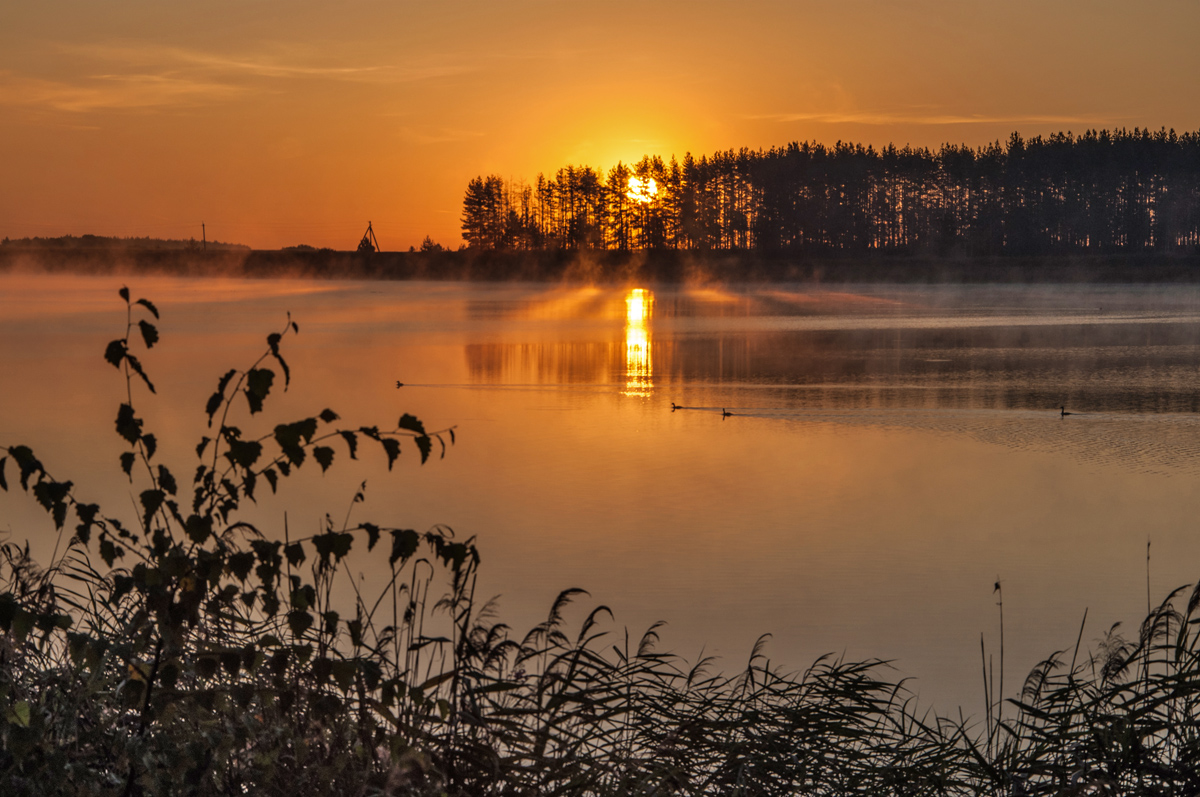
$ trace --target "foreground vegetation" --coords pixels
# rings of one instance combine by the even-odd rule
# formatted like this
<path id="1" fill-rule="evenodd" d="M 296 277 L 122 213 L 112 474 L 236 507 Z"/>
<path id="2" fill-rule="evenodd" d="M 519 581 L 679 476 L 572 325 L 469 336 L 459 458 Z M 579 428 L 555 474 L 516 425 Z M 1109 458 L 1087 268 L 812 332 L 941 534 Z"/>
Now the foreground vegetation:
<path id="1" fill-rule="evenodd" d="M 606 633 L 608 610 L 599 606 L 573 627 L 564 609 L 580 592 L 564 591 L 541 624 L 521 635 L 495 620 L 495 607 L 476 599 L 476 546 L 441 527 L 425 532 L 348 519 L 303 539 L 241 521 L 240 509 L 286 479 L 372 453 L 392 465 L 404 450 L 425 460 L 454 443 L 454 430 L 430 431 L 408 414 L 391 429 L 345 426 L 331 409 L 293 422 L 260 423 L 270 392 L 291 379 L 281 346 L 296 324 L 269 335 L 263 356 L 249 368 L 225 372 L 205 407 L 212 433 L 201 440 L 190 486 L 156 458 L 159 442 L 138 415 L 133 396 L 155 388 L 135 350 L 158 344 L 157 307 L 122 290 L 127 312 L 125 335 L 109 344 L 104 355 L 124 376 L 128 398 L 117 410 L 116 431 L 130 446 L 117 463 L 136 486 L 140 510 L 131 523 L 83 500 L 28 447 L 8 443 L 0 453 L 0 488 L 20 487 L 45 509 L 65 540 L 46 563 L 34 562 L 28 544 L 0 547 L 0 794 L 50 794 L 747 795 L 800 794 L 1200 794 L 1200 591 L 1174 593 L 1146 619 L 1136 641 L 1111 634 L 1096 650 L 1055 653 L 1032 672 L 1015 700 L 990 695 L 986 717 L 976 722 L 921 713 L 881 663 L 823 659 L 799 674 L 773 669 L 756 648 L 743 669 L 727 674 L 656 651 L 655 628 L 635 640 Z M 375 593 L 353 575 L 356 558 L 387 555 L 390 571 Z"/>

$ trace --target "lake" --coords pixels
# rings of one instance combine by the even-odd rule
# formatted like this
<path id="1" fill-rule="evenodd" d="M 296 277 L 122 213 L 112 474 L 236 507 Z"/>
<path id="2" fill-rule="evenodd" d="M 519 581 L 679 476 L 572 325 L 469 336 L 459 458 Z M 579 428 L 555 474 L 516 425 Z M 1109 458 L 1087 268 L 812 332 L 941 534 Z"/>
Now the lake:
<path id="1" fill-rule="evenodd" d="M 329 474 L 307 466 L 249 513 L 267 533 L 316 531 L 327 512 L 340 522 L 359 483 L 367 481 L 367 500 L 352 517 L 420 529 L 441 523 L 477 540 L 483 557 L 480 592 L 500 596 L 498 615 L 521 633 L 544 618 L 555 595 L 569 586 L 588 589 L 574 617 L 602 602 L 634 636 L 663 619 L 660 647 L 688 657 L 716 655 L 725 670 L 741 667 L 759 635 L 772 635 L 765 649 L 775 665 L 800 670 L 822 654 L 887 658 L 923 703 L 946 713 L 981 714 L 980 637 L 998 653 L 1000 622 L 995 582 L 1002 584 L 1006 690 L 1011 694 L 1036 661 L 1076 642 L 1092 645 L 1117 621 L 1133 637 L 1148 604 L 1200 574 L 1200 290 L 1192 286 L 895 286 L 732 285 L 588 287 L 536 284 L 326 282 L 0 274 L 0 445 L 29 444 L 56 477 L 74 479 L 79 497 L 133 513 L 136 491 L 117 469 L 123 443 L 112 430 L 125 381 L 102 357 L 106 342 L 125 333 L 121 285 L 157 303 L 161 344 L 140 356 L 159 393 L 152 396 L 135 384 L 135 403 L 181 479 L 194 469 L 194 444 L 206 432 L 203 404 L 226 369 L 251 365 L 291 313 L 301 331 L 282 345 L 293 373 L 290 388 L 269 397 L 266 415 L 236 420 L 247 432 L 333 408 L 350 424 L 390 426 L 405 411 L 434 428 L 455 427 L 457 444 L 422 467 L 410 446 L 389 475 L 381 453 L 364 449 L 352 464 L 341 448 Z M 18 491 L 0 495 L 0 532 L 48 556 L 58 535 L 31 498 Z"/>

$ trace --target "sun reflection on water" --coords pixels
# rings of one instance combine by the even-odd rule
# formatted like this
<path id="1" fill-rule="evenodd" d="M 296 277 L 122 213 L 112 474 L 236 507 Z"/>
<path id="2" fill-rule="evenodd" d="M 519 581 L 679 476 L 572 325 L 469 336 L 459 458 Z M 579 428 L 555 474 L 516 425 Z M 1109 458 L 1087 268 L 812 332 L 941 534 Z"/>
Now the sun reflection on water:
<path id="1" fill-rule="evenodd" d="M 651 348 L 649 325 L 653 303 L 653 292 L 639 288 L 631 290 L 626 298 L 627 311 L 625 332 L 626 354 L 626 385 L 622 395 L 631 396 L 649 396 L 653 388 Z"/>

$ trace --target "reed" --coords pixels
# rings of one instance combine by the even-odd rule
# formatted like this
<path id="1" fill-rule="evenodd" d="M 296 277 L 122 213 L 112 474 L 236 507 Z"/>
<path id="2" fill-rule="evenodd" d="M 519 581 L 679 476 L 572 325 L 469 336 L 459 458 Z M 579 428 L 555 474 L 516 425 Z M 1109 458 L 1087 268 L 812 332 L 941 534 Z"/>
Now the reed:
<path id="1" fill-rule="evenodd" d="M 1075 647 L 1050 656 L 1028 675 L 1019 696 L 1004 700 L 1003 650 L 997 686 L 985 652 L 986 713 L 981 723 L 922 710 L 884 662 L 823 658 L 800 672 L 781 670 L 764 656 L 764 638 L 733 673 L 657 650 L 657 625 L 637 639 L 619 631 L 604 605 L 576 616 L 582 590 L 563 591 L 543 621 L 522 636 L 498 621 L 496 605 L 476 600 L 477 549 L 442 526 L 424 532 L 346 519 L 308 537 L 294 538 L 287 525 L 271 534 L 239 519 L 241 503 L 301 470 L 358 457 L 359 443 L 377 447 L 390 466 L 405 445 L 424 460 L 453 440 L 453 429 L 432 432 L 408 414 L 392 429 L 343 427 L 333 411 L 251 432 L 275 383 L 274 366 L 290 378 L 280 343 L 299 328 L 289 320 L 251 367 L 225 373 L 206 408 L 215 431 L 197 447 L 198 466 L 188 491 L 156 457 L 157 443 L 135 411 L 135 386 L 154 387 L 133 349 L 157 344 L 157 308 L 124 292 L 127 331 L 105 354 L 127 381 L 116 429 L 130 445 L 119 464 L 141 490 L 139 516 L 130 522 L 77 499 L 73 483 L 59 479 L 24 445 L 7 445 L 0 460 L 0 488 L 10 488 L 3 468 L 11 459 L 16 483 L 46 509 L 65 538 L 46 564 L 12 541 L 0 547 L 0 790 L 5 794 L 272 794 L 297 792 L 435 795 L 1020 795 L 1200 793 L 1200 588 L 1175 591 L 1149 613 L 1134 641 L 1114 629 L 1092 650 Z M 377 557 L 388 553 L 388 576 L 372 590 L 353 576 L 356 557 Z"/>

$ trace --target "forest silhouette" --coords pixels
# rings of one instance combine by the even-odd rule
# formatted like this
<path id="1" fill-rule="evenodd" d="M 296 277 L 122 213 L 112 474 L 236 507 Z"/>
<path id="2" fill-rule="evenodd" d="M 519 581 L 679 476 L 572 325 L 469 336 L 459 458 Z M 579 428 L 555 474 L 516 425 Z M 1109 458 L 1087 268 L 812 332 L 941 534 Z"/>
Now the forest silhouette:
<path id="1" fill-rule="evenodd" d="M 937 149 L 837 143 L 796 142 L 767 150 L 729 150 L 680 160 L 650 156 L 606 170 L 571 164 L 530 181 L 488 175 L 468 181 L 460 224 L 465 245 L 435 243 L 431 237 L 403 252 L 359 247 L 362 227 L 347 231 L 345 250 L 301 245 L 271 251 L 230 244 L 91 236 L 0 240 L 0 272 L 23 269 L 81 273 L 148 273 L 305 278 L 628 281 L 975 282 L 1193 282 L 1200 276 L 1200 132 L 1136 129 L 1023 137 L 1018 133 L 979 148 L 946 144 Z"/>
<path id="2" fill-rule="evenodd" d="M 937 150 L 889 145 L 882 149 L 850 143 L 797 142 L 767 150 L 729 150 L 695 158 L 688 152 L 681 162 L 648 155 L 634 165 L 619 163 L 606 173 L 588 166 L 564 166 L 551 177 L 541 174 L 531 183 L 484 175 L 469 181 L 463 201 L 462 236 L 473 249 L 502 251 L 611 250 L 784 253 L 818 256 L 871 253 L 959 257 L 1008 255 L 1031 256 L 1131 253 L 1196 253 L 1200 247 L 1200 134 L 1135 128 L 1023 138 L 1019 133 L 980 148 L 946 144 Z M 653 180 L 658 190 L 650 200 L 630 190 L 630 179 Z"/>

